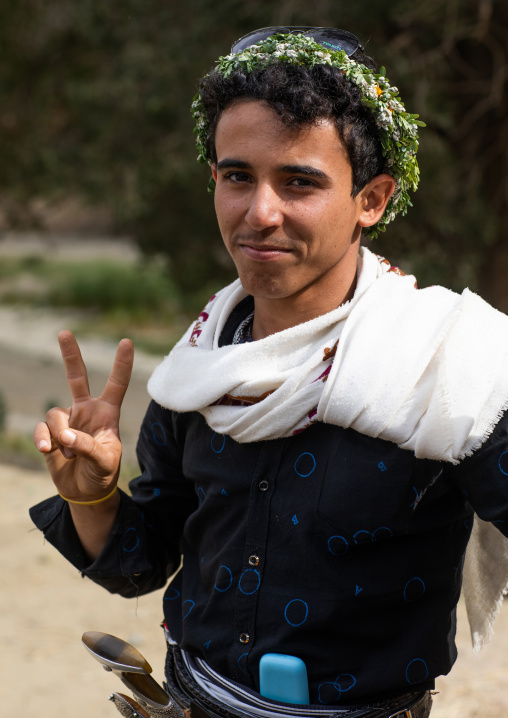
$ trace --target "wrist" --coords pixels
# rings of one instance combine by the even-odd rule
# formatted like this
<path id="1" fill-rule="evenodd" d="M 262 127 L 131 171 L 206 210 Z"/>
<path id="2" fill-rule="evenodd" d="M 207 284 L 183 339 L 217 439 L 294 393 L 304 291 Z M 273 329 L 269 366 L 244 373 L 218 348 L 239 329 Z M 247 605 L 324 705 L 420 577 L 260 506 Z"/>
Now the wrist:
<path id="1" fill-rule="evenodd" d="M 84 503 L 82 504 L 78 503 L 66 502 L 73 518 L 79 517 L 79 521 L 89 521 L 96 522 L 101 517 L 105 518 L 112 514 L 116 514 L 121 500 L 120 490 L 116 490 L 108 500 L 90 504 Z"/>
<path id="2" fill-rule="evenodd" d="M 110 500 L 117 492 L 118 488 L 116 484 L 111 492 L 100 498 L 93 499 L 87 500 L 80 500 L 72 499 L 67 497 L 62 494 L 57 490 L 60 497 L 65 501 L 70 504 L 81 506 L 92 506 L 96 505 L 101 504 Z"/>

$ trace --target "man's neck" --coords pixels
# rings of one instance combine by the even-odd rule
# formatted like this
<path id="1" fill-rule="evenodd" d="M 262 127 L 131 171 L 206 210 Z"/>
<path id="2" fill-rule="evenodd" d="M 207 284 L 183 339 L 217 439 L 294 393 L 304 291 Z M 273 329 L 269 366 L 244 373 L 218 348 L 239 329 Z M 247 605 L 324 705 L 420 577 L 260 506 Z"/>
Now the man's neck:
<path id="1" fill-rule="evenodd" d="M 313 292 L 305 291 L 300 296 L 278 299 L 254 298 L 255 311 L 252 329 L 252 339 L 258 340 L 323 315 L 335 309 L 352 298 L 356 287 L 356 273 L 349 284 L 341 291 L 320 292 L 318 296 L 312 296 Z"/>

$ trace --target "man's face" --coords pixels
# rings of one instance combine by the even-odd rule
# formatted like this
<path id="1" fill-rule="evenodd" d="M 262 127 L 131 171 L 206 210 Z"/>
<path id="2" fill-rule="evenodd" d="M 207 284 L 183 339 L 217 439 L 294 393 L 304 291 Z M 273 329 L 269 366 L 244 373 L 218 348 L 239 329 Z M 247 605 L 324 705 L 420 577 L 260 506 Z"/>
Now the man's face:
<path id="1" fill-rule="evenodd" d="M 302 129 L 291 129 L 282 124 L 276 113 L 264 102 L 251 100 L 235 103 L 226 109 L 219 120 L 215 136 L 217 161 L 212 169 L 216 179 L 215 206 L 220 230 L 227 249 L 234 261 L 243 286 L 255 299 L 314 301 L 321 305 L 324 296 L 332 308 L 344 300 L 354 281 L 357 255 L 361 230 L 357 220 L 361 214 L 361 192 L 356 198 L 352 198 L 352 168 L 333 122 L 324 118 L 319 124 L 306 126 Z"/>

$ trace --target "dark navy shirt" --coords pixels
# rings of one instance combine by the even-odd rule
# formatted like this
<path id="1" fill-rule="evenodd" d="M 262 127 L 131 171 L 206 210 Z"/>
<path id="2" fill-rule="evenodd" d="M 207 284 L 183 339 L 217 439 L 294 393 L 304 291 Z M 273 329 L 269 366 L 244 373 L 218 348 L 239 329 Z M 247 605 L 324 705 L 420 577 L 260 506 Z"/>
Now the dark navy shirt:
<path id="1" fill-rule="evenodd" d="M 369 438 L 349 429 L 319 423 L 292 437 L 243 445 L 212 431 L 198 413 L 176 414 L 152 402 L 144 419 L 137 448 L 142 474 L 131 483 L 132 499 L 124 494 L 111 538 L 100 557 L 90 566 L 73 528 L 67 504 L 57 496 L 32 509 L 32 517 L 47 538 L 85 575 L 114 592 L 133 597 L 164 585 L 183 559 L 183 564 L 164 595 L 164 619 L 173 638 L 188 651 L 205 659 L 216 671 L 257 690 L 260 656 L 271 651 L 301 657 L 307 665 L 311 703 L 346 705 L 431 687 L 436 676 L 448 672 L 455 659 L 455 608 L 460 593 L 463 558 L 473 521 L 473 510 L 508 534 L 508 419 L 506 414 L 481 450 L 457 466 L 418 458 L 390 442 Z"/>

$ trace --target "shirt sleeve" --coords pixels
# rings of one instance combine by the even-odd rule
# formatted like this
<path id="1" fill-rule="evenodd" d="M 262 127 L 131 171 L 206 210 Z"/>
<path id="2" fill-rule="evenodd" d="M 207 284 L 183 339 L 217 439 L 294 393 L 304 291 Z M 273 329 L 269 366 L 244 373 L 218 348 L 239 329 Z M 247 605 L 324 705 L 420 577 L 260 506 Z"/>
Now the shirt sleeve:
<path id="1" fill-rule="evenodd" d="M 179 567 L 181 556 L 181 539 L 186 519 L 196 505 L 196 497 L 192 483 L 185 480 L 182 470 L 182 452 L 175 436 L 175 416 L 152 401 L 142 424 L 137 447 L 138 459 L 142 473 L 130 483 L 132 497 L 120 490 L 121 499 L 116 519 L 108 540 L 101 553 L 92 564 L 83 549 L 73 524 L 68 504 L 58 496 L 46 500 L 29 510 L 31 518 L 50 543 L 85 576 L 112 592 L 127 597 L 141 595 L 164 586 L 168 578 Z"/>
<path id="2" fill-rule="evenodd" d="M 481 519 L 493 523 L 504 535 L 508 537 L 508 411 L 503 415 L 488 439 L 472 456 L 466 458 L 457 466 L 452 468 L 449 474 L 455 484 L 462 492 L 475 512 Z"/>

